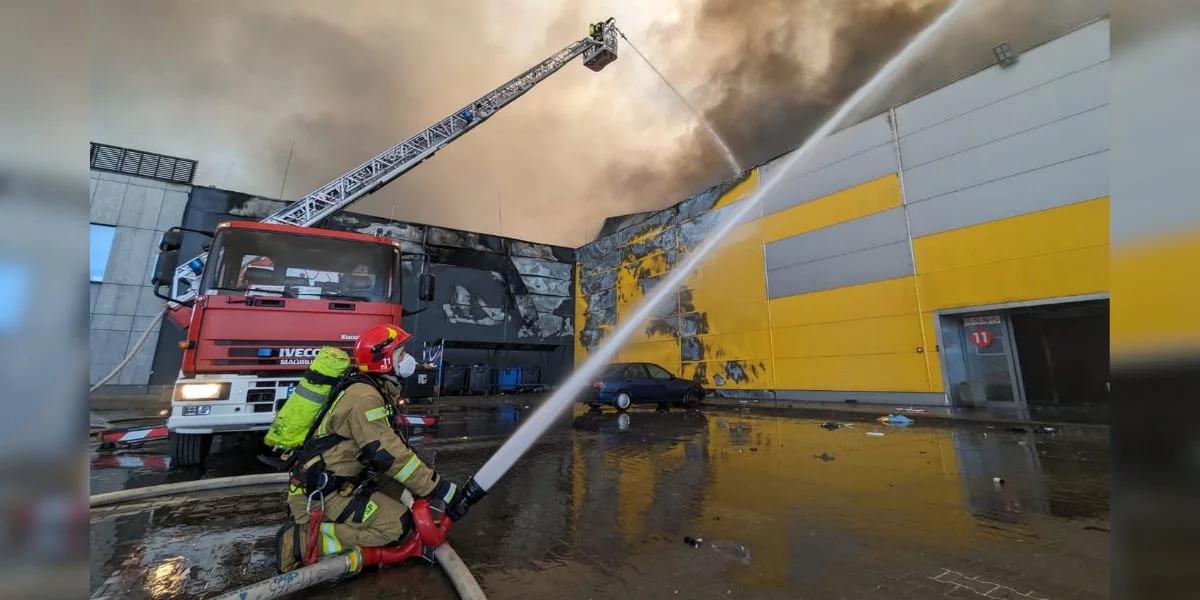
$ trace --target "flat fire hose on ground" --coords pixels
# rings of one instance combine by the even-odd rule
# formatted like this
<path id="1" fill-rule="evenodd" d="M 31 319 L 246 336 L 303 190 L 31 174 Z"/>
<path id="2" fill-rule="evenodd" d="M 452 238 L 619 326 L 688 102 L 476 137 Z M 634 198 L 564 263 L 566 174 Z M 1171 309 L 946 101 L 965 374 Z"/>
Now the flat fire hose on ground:
<path id="1" fill-rule="evenodd" d="M 222 595 L 220 599 L 261 600 L 280 597 L 325 582 L 334 580 L 358 569 L 362 559 L 349 553 L 325 558 L 311 565 L 269 578 Z M 193 481 L 131 489 L 90 496 L 90 504 L 93 508 L 184 493 L 260 485 L 285 484 L 289 479 L 288 473 L 270 473 Z M 441 565 L 461 598 L 465 600 L 485 600 L 486 596 L 465 564 L 447 541 L 435 549 L 434 558 Z M 412 496 L 406 491 L 402 499 L 408 507 L 412 505 Z"/>

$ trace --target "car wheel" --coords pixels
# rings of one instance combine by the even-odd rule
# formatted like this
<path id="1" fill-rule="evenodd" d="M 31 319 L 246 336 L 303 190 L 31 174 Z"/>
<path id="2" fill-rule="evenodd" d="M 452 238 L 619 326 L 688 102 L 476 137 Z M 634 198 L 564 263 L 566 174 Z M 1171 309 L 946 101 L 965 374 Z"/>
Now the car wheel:
<path id="1" fill-rule="evenodd" d="M 627 392 L 619 392 L 615 400 L 615 406 L 619 411 L 623 412 L 629 409 L 632 403 L 632 400 L 630 396 Z"/>
<path id="2" fill-rule="evenodd" d="M 683 404 L 688 407 L 697 407 L 700 403 L 700 394 L 695 390 L 688 390 L 684 395 Z"/>

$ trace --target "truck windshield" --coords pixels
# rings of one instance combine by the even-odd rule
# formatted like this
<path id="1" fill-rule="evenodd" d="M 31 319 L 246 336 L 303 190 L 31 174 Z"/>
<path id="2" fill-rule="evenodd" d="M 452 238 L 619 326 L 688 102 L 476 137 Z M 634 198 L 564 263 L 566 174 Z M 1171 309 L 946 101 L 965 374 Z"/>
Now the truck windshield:
<path id="1" fill-rule="evenodd" d="M 374 243 L 274 232 L 239 229 L 224 229 L 215 237 L 204 277 L 204 288 L 210 294 L 278 295 L 301 298 L 325 298 L 379 302 L 395 302 L 399 300 L 399 252 L 396 248 Z"/>

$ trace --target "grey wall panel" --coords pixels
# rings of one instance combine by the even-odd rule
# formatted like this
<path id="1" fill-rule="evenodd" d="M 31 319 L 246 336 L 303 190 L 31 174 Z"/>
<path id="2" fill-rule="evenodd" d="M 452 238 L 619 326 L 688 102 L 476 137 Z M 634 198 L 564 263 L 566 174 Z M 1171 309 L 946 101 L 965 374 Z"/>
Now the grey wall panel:
<path id="1" fill-rule="evenodd" d="M 767 271 L 768 298 L 775 298 L 912 275 L 913 271 L 909 243 L 904 241 L 820 260 Z"/>
<path id="2" fill-rule="evenodd" d="M 814 261 L 878 246 L 904 241 L 907 237 L 904 212 L 902 206 L 857 219 L 772 242 L 765 246 L 765 262 L 768 270 Z"/>
<path id="3" fill-rule="evenodd" d="M 906 172 L 926 163 L 1107 104 L 1108 100 L 1109 63 L 1104 62 L 954 118 L 901 138 L 901 156 Z"/>
<path id="4" fill-rule="evenodd" d="M 771 214 L 881 177 L 897 170 L 894 147 L 889 143 L 869 150 L 816 171 L 781 181 L 769 189 L 762 201 L 764 214 Z M 762 182 L 759 189 L 763 189 L 769 182 Z"/>
<path id="5" fill-rule="evenodd" d="M 1108 195 L 1108 151 L 1098 153 L 915 203 L 908 205 L 912 236 L 917 237 L 950 230 L 984 222 L 1042 210 Z"/>
<path id="6" fill-rule="evenodd" d="M 882 114 L 839 131 L 818 142 L 803 156 L 788 164 L 792 153 L 787 154 L 762 166 L 760 172 L 760 177 L 765 179 L 781 174 L 785 177 L 791 177 L 811 172 L 848 158 L 880 145 L 890 142 L 891 134 L 886 115 Z M 780 169 L 786 164 L 788 168 L 788 173 L 780 173 Z"/>
<path id="7" fill-rule="evenodd" d="M 1109 59 L 1109 25 L 1107 19 L 1089 25 L 1068 35 L 1050 41 L 1023 54 L 1015 65 L 1005 68 L 994 66 L 913 100 L 897 108 L 899 134 L 904 136 L 1065 75 Z"/>
<path id="8" fill-rule="evenodd" d="M 912 169 L 905 169 L 905 192 L 908 203 L 913 204 L 929 198 L 949 193 L 1108 149 L 1107 107 L 1100 107 L 1044 126 L 994 141 Z"/>

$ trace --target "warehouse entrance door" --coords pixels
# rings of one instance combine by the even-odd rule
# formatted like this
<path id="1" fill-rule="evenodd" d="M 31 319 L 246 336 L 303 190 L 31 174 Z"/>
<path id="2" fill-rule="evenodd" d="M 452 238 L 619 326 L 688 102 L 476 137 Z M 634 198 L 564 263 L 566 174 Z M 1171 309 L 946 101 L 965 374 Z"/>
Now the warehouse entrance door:
<path id="1" fill-rule="evenodd" d="M 1007 314 L 997 311 L 985 313 L 941 316 L 942 340 L 952 403 L 956 406 L 987 406 L 992 405 L 1015 406 L 1023 404 L 1017 359 L 1014 348 L 1011 324 Z"/>
<path id="2" fill-rule="evenodd" d="M 951 313 L 938 313 L 939 341 L 947 391 L 954 406 L 1017 409 L 1017 414 L 1066 417 L 1070 420 L 1106 420 L 1108 411 L 1109 307 L 1107 298 L 1019 305 Z"/>

